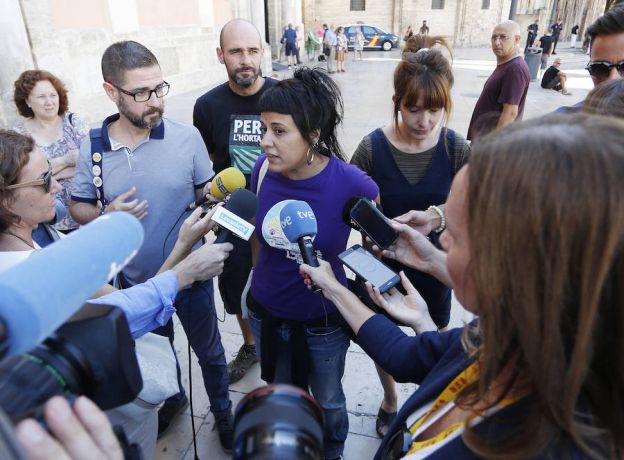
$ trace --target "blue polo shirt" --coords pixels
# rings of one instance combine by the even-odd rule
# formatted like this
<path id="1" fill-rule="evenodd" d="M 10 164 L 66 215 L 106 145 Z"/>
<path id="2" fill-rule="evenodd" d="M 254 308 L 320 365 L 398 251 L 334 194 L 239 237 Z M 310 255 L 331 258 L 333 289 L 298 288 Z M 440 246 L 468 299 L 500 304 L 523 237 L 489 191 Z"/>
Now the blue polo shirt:
<path id="1" fill-rule="evenodd" d="M 116 114 L 105 119 L 102 126 L 102 138 L 103 144 L 101 176 L 103 181 L 104 195 L 109 202 L 136 186 L 136 193 L 131 199 L 147 200 L 149 206 L 147 215 L 141 221 L 145 231 L 145 240 L 138 253 L 124 270 L 124 277 L 131 284 L 141 283 L 154 276 L 172 249 L 183 221 L 185 209 L 195 198 L 195 190 L 202 187 L 214 173 L 204 143 L 197 129 L 192 126 L 164 118 L 160 125 L 151 130 L 150 135 L 133 149 L 129 149 L 108 136 L 108 125 L 120 117 Z M 96 204 L 96 187 L 93 182 L 94 178 L 90 137 L 81 144 L 80 155 L 72 185 L 72 200 Z"/>

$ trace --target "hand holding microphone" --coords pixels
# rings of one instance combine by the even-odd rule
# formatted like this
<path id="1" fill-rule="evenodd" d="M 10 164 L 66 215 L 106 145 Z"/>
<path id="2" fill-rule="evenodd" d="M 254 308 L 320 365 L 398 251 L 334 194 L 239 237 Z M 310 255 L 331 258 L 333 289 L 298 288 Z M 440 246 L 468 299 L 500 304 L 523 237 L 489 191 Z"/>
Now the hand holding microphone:
<path id="1" fill-rule="evenodd" d="M 246 180 L 244 175 L 241 171 L 234 167 L 228 167 L 217 174 L 210 183 L 209 188 L 209 196 L 205 195 L 199 198 L 186 209 L 189 210 L 193 210 L 209 201 L 211 196 L 217 200 L 223 200 L 237 190 L 246 188 Z"/>
<path id="2" fill-rule="evenodd" d="M 310 206 L 306 202 L 293 200 L 285 205 L 280 212 L 280 221 L 285 237 L 292 243 L 297 243 L 304 263 L 313 267 L 318 267 L 319 263 L 314 250 L 313 239 L 317 232 L 317 224 L 315 216 Z M 321 289 L 313 283 L 311 289 L 316 293 L 320 293 Z"/>

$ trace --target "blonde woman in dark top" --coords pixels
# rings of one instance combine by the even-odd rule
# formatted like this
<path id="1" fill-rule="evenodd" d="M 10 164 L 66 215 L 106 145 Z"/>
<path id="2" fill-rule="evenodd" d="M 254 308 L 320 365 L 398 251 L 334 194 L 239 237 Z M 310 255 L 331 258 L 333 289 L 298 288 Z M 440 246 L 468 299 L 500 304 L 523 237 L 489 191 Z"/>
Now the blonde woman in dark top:
<path id="1" fill-rule="evenodd" d="M 444 207 L 453 177 L 466 161 L 470 148 L 465 139 L 447 127 L 452 107 L 451 90 L 454 80 L 450 63 L 440 50 L 432 47 L 445 47 L 450 53 L 450 49 L 444 37 L 414 35 L 407 41 L 401 61 L 394 72 L 394 119 L 391 125 L 376 130 L 364 137 L 350 161 L 370 175 L 380 188 L 381 207 L 386 216 L 411 225 L 437 243 L 437 236 L 445 227 Z M 432 318 L 439 329 L 446 328 L 450 319 L 451 290 L 431 276 L 392 260 L 384 260 L 396 272 L 403 271 L 425 300 Z M 384 397 L 378 413 L 376 428 L 379 435 L 383 436 L 397 409 L 396 387 L 393 378 L 377 367 L 384 390 Z M 367 296 L 360 284 L 356 283 L 356 290 L 363 298 Z"/>

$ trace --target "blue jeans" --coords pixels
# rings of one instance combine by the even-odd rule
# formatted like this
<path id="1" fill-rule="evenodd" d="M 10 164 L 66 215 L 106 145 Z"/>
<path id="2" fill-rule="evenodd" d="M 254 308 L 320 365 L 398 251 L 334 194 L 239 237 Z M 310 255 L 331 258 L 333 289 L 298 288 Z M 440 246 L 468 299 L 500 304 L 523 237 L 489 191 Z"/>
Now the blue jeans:
<path id="1" fill-rule="evenodd" d="M 333 458 L 342 455 L 349 426 L 346 401 L 341 382 L 344 372 L 346 355 L 349 345 L 349 336 L 341 327 L 335 326 L 306 328 L 306 336 L 309 353 L 310 372 L 308 380 L 311 392 L 323 409 L 325 417 L 324 438 L 324 452 L 325 458 Z M 249 310 L 249 321 L 256 343 L 256 350 L 261 360 L 261 318 Z M 279 351 L 288 350 L 292 329 L 286 325 L 282 325 L 278 333 L 282 343 L 278 344 Z M 276 383 L 290 383 L 281 378 L 279 369 L 284 367 L 284 357 L 289 354 L 280 352 L 277 357 L 276 368 Z"/>
<path id="2" fill-rule="evenodd" d="M 210 401 L 210 410 L 217 415 L 231 410 L 231 402 L 229 398 L 229 381 L 225 356 L 218 328 L 213 296 L 213 281 L 209 280 L 201 283 L 197 286 L 178 292 L 174 305 L 178 316 L 193 350 L 197 356 L 202 373 L 205 387 Z M 173 346 L 174 331 L 172 319 L 167 324 L 154 330 L 153 332 L 168 337 Z M 180 376 L 180 369 L 178 364 L 178 377 L 180 392 L 167 400 L 171 403 L 182 400 L 185 395 Z"/>

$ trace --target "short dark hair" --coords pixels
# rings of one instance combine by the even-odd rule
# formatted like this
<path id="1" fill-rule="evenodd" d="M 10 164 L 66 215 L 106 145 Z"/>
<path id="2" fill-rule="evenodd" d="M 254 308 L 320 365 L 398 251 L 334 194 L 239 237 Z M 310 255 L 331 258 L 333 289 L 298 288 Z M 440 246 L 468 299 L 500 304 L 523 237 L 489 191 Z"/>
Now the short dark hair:
<path id="1" fill-rule="evenodd" d="M 602 16 L 595 21 L 588 27 L 586 32 L 592 42 L 598 35 L 607 35 L 624 33 L 624 5 L 617 5 L 612 8 Z"/>
<path id="2" fill-rule="evenodd" d="M 337 127 L 343 120 L 344 107 L 339 88 L 333 80 L 326 72 L 318 68 L 301 67 L 295 71 L 292 78 L 280 81 L 264 92 L 258 104 L 258 111 L 263 112 L 273 112 L 282 114 L 291 115 L 299 131 L 305 140 L 312 146 L 312 133 L 316 130 L 320 131 L 318 143 L 320 148 L 319 153 L 345 160 L 344 155 L 337 138 Z"/>
<path id="3" fill-rule="evenodd" d="M 120 86 L 124 83 L 124 72 L 132 69 L 151 67 L 159 64 L 154 54 L 143 45 L 135 41 L 121 41 L 111 44 L 105 51 L 102 57 L 101 64 L 103 79 L 107 82 Z"/>
<path id="4" fill-rule="evenodd" d="M 43 70 L 28 70 L 23 72 L 14 83 L 14 100 L 19 114 L 26 118 L 30 118 L 34 116 L 33 112 L 26 102 L 31 92 L 38 82 L 45 80 L 49 81 L 55 89 L 59 97 L 59 106 L 58 115 L 64 114 L 68 109 L 68 100 L 67 91 L 62 81 L 50 72 Z"/>
<path id="5" fill-rule="evenodd" d="M 8 186 L 16 183 L 24 166 L 28 163 L 31 153 L 35 147 L 35 143 L 32 137 L 20 134 L 15 131 L 0 129 L 0 232 L 4 232 L 12 225 L 20 221 L 19 216 L 9 211 L 8 209 L 15 193 L 13 189 L 7 189 Z"/>

